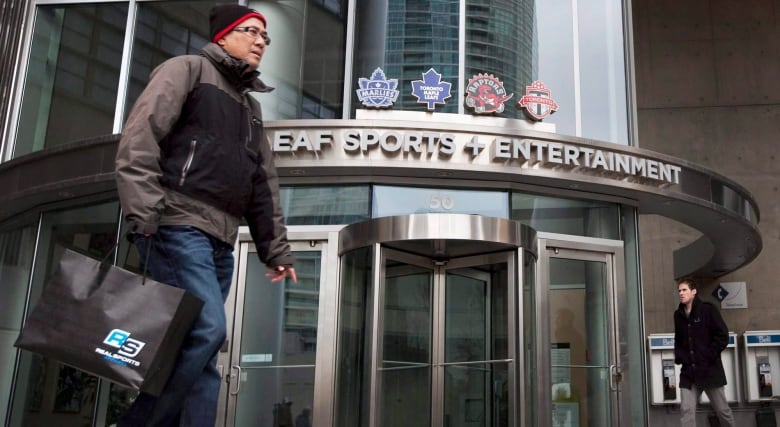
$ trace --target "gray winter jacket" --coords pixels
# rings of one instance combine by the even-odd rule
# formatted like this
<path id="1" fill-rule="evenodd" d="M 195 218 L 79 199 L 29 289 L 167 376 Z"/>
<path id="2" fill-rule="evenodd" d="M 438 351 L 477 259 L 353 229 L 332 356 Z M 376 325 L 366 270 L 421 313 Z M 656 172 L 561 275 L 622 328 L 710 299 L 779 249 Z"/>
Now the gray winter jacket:
<path id="1" fill-rule="evenodd" d="M 241 217 L 246 218 L 261 261 L 270 267 L 293 264 L 279 199 L 278 179 L 270 146 L 263 132 L 261 111 L 258 103 L 247 94 L 251 91 L 267 92 L 273 89 L 260 82 L 257 71 L 245 73 L 248 63 L 230 56 L 218 45 L 210 43 L 204 47 L 201 55 L 183 55 L 168 60 L 153 70 L 149 83 L 136 102 L 124 128 L 116 159 L 116 178 L 121 205 L 131 233 L 155 233 L 159 225 L 188 225 L 193 226 L 231 245 L 235 243 Z"/>

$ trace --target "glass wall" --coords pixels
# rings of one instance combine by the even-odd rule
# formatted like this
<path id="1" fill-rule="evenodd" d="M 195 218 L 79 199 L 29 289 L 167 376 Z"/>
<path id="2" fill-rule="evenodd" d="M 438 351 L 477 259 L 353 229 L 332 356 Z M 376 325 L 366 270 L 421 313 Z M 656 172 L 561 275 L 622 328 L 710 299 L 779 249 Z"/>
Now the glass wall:
<path id="1" fill-rule="evenodd" d="M 492 74 L 501 81 L 509 94 L 513 94 L 501 116 L 519 118 L 524 116 L 516 107 L 528 86 L 538 79 L 544 83 L 559 106 L 558 112 L 544 120 L 556 125 L 557 132 L 628 145 L 626 81 L 621 0 L 600 0 L 584 2 L 577 0 L 470 0 L 465 2 L 465 29 L 460 29 L 461 13 L 459 1 L 433 0 L 367 0 L 359 2 L 356 10 L 355 51 L 353 81 L 369 77 L 377 67 L 382 67 L 388 79 L 398 79 L 399 96 L 394 108 L 405 110 L 424 110 L 426 106 L 417 102 L 417 98 L 411 95 L 411 81 L 422 79 L 422 74 L 432 67 L 442 75 L 441 80 L 452 84 L 451 98 L 435 108 L 437 112 L 463 112 L 464 86 L 475 74 Z M 362 107 L 353 94 L 353 109 Z M 461 34 L 465 35 L 464 48 L 460 48 Z"/>
<path id="2" fill-rule="evenodd" d="M 547 118 L 546 122 L 555 123 L 557 133 L 584 137 L 628 145 L 628 118 L 622 13 L 621 0 L 544 0 L 535 2 L 535 48 L 538 53 L 538 63 L 534 80 L 541 80 L 552 91 L 551 95 L 559 105 L 559 111 Z M 525 93 L 524 88 L 517 88 L 518 93 Z"/>
<path id="3" fill-rule="evenodd" d="M 267 29 L 272 41 L 263 58 L 260 68 L 262 81 L 276 88 L 271 94 L 254 95 L 262 102 L 264 119 L 281 119 L 314 118 L 330 119 L 342 117 L 347 15 L 347 0 L 306 0 L 302 1 L 250 1 L 249 5 L 264 14 L 268 23 Z"/>
<path id="4" fill-rule="evenodd" d="M 444 106 L 437 106 L 436 111 L 457 113 L 460 100 L 456 93 L 459 77 L 459 38 L 460 0 L 365 0 L 357 2 L 356 19 L 354 75 L 353 79 L 356 83 L 360 77 L 368 78 L 377 67 L 383 68 L 388 79 L 398 79 L 398 89 L 400 93 L 394 109 L 425 111 L 427 106 L 417 102 L 417 98 L 411 95 L 411 81 L 423 79 L 422 74 L 432 67 L 442 76 L 440 80 L 452 83 L 451 97 Z M 353 94 L 353 104 L 360 108 L 358 101 Z"/>
<path id="5" fill-rule="evenodd" d="M 511 218 L 529 226 L 535 230 L 539 231 L 612 239 L 620 239 L 619 214 L 620 210 L 617 204 L 603 202 L 560 198 L 520 193 L 512 193 L 512 204 Z"/>
<path id="6" fill-rule="evenodd" d="M 14 157 L 63 143 L 112 133 L 128 6 L 126 2 L 110 3 L 45 6 L 37 7 L 29 59 L 16 141 Z"/>
<path id="7" fill-rule="evenodd" d="M 98 378 L 46 358 L 27 352 L 21 352 L 16 371 L 16 385 L 10 406 L 10 427 L 43 426 L 78 427 L 92 424 L 98 392 Z M 116 241 L 118 205 L 115 201 L 103 204 L 46 213 L 42 215 L 38 244 L 30 289 L 29 306 L 33 307 L 38 300 L 47 281 L 54 272 L 62 252 L 68 247 L 101 259 L 112 250 Z"/>
<path id="8" fill-rule="evenodd" d="M 12 386 L 13 372 L 17 351 L 13 345 L 20 331 L 26 305 L 28 287 L 34 253 L 36 226 L 30 225 L 0 234 L 0 421 L 5 419 Z"/>
<path id="9" fill-rule="evenodd" d="M 370 75 L 378 66 L 383 68 L 387 77 L 398 79 L 401 94 L 394 109 L 426 110 L 411 93 L 411 83 L 432 67 L 452 86 L 451 97 L 436 111 L 456 113 L 463 110 L 463 87 L 474 74 L 489 73 L 502 80 L 508 93 L 515 93 L 501 116 L 520 118 L 516 104 L 534 79 L 544 81 L 560 109 L 545 121 L 555 124 L 558 133 L 628 144 L 624 39 L 621 0 L 542 0 L 468 0 L 463 11 L 458 0 L 366 0 L 355 3 L 355 11 L 348 11 L 347 0 L 310 0 L 275 2 L 248 2 L 266 16 L 272 42 L 260 67 L 265 82 L 277 89 L 272 94 L 256 95 L 263 103 L 265 119 L 340 118 L 344 109 L 344 75 L 349 66 L 353 82 Z M 195 53 L 208 41 L 208 10 L 220 0 L 178 1 L 130 1 L 37 6 L 13 156 L 18 156 L 66 142 L 115 132 L 114 117 L 125 117 L 156 65 L 175 55 Z M 355 35 L 347 34 L 348 13 L 355 13 Z M 348 89 L 352 110 L 360 107 L 351 83 Z M 131 50 L 123 51 L 126 32 L 134 34 Z M 123 67 L 129 67 L 126 87 L 119 87 Z M 127 18 L 130 10 L 135 11 L 135 21 L 127 29 Z M 117 113 L 117 98 L 126 100 Z M 346 62 L 354 54 L 353 63 Z"/>
<path id="10" fill-rule="evenodd" d="M 282 208 L 288 225 L 311 225 L 346 224 L 363 221 L 370 218 L 370 186 L 322 186 L 288 187 L 279 189 Z"/>
<path id="11" fill-rule="evenodd" d="M 535 2 L 531 0 L 477 0 L 466 2 L 466 72 L 464 82 L 479 74 L 491 74 L 502 81 L 508 94 L 514 93 L 514 97 L 508 99 L 503 117 L 523 118 L 522 111 L 514 107 L 524 93 L 525 87 L 538 78 L 537 28 L 534 21 L 535 15 Z M 549 121 L 556 122 L 557 117 L 551 117 Z"/>
<path id="12" fill-rule="evenodd" d="M 174 56 L 186 54 L 197 54 L 209 41 L 209 11 L 217 3 L 213 0 L 204 1 L 176 1 L 144 2 L 138 3 L 137 8 L 129 78 L 124 116 L 127 117 L 131 108 L 147 83 L 152 70 L 166 60 Z"/>

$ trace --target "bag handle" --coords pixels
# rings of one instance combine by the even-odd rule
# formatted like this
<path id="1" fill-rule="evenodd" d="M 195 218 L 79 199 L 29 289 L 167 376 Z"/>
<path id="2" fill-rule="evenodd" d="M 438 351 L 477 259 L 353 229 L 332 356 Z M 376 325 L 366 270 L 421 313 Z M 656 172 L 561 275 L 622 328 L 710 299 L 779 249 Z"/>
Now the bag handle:
<path id="1" fill-rule="evenodd" d="M 145 283 L 147 276 L 147 269 L 148 263 L 150 256 L 151 250 L 151 246 L 153 235 L 150 235 L 147 239 L 147 248 L 146 253 L 145 260 L 143 264 L 142 283 L 141 282 L 142 286 L 146 284 Z"/>
<path id="2" fill-rule="evenodd" d="M 117 242 L 108 252 L 102 259 L 100 262 L 101 277 L 105 275 L 107 271 L 112 265 L 107 262 L 109 257 L 116 251 L 118 252 L 119 242 Z M 141 285 L 145 285 L 148 270 L 147 269 L 149 258 L 150 258 L 151 246 L 153 235 L 149 235 L 151 236 L 147 236 L 147 247 L 145 259 L 143 263 L 142 276 L 142 281 Z"/>

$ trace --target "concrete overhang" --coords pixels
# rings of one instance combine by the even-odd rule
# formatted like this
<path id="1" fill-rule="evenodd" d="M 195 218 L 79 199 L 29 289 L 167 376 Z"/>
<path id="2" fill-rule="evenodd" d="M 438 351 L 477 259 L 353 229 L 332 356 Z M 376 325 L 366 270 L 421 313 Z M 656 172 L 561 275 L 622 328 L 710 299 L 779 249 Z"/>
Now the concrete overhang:
<path id="1" fill-rule="evenodd" d="M 695 228 L 703 234 L 700 239 L 674 252 L 675 274 L 717 277 L 736 270 L 752 261 L 762 250 L 762 240 L 758 230 L 759 212 L 753 196 L 742 186 L 717 173 L 687 161 L 651 151 L 604 142 L 555 134 L 550 124 L 491 117 L 395 111 L 360 112 L 355 120 L 314 120 L 266 121 L 265 128 L 276 153 L 277 167 L 282 184 L 394 183 L 412 185 L 505 189 L 547 195 L 610 201 L 635 206 L 640 213 L 661 215 Z M 0 164 L 0 227 L 7 228 L 23 213 L 86 197 L 115 197 L 113 168 L 118 135 L 109 135 L 50 148 Z"/>

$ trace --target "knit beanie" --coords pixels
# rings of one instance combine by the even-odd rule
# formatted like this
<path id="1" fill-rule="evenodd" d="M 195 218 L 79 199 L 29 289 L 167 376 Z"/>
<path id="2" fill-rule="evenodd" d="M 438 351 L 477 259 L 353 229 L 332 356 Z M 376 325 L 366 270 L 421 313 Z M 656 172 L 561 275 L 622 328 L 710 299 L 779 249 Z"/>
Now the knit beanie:
<path id="1" fill-rule="evenodd" d="M 267 25 L 265 17 L 257 11 L 241 5 L 235 4 L 222 4 L 212 8 L 210 14 L 210 31 L 211 41 L 215 43 L 241 23 L 247 19 L 255 17 L 261 20 L 265 26 Z"/>

